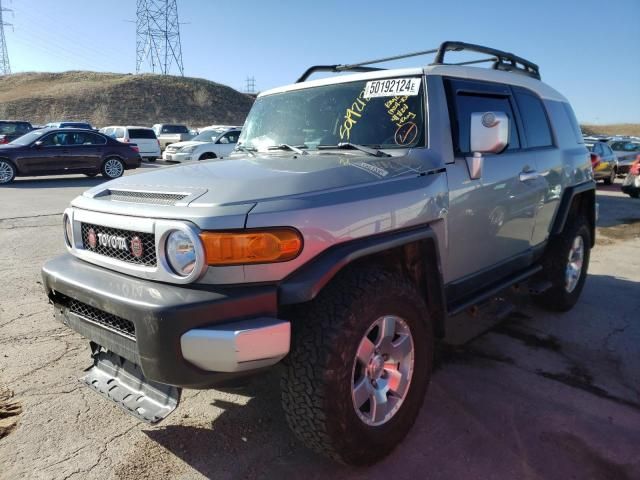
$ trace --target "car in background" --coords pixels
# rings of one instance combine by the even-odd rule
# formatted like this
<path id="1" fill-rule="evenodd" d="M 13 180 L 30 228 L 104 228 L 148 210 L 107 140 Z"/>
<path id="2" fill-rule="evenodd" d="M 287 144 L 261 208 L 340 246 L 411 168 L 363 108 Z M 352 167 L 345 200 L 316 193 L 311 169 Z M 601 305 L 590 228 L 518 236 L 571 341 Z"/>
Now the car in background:
<path id="1" fill-rule="evenodd" d="M 213 128 L 204 130 L 199 134 L 189 141 L 175 143 L 168 145 L 164 152 L 162 157 L 164 161 L 184 162 L 223 158 L 227 156 L 235 149 L 241 130 L 237 128 L 227 129 L 229 128 Z"/>
<path id="2" fill-rule="evenodd" d="M 33 126 L 29 122 L 23 121 L 0 120 L 0 144 L 6 144 L 33 130 Z"/>
<path id="3" fill-rule="evenodd" d="M 134 169 L 140 166 L 141 160 L 136 145 L 122 143 L 98 132 L 87 131 L 86 129 L 59 129 L 47 128 L 32 131 L 5 145 L 0 145 L 0 185 L 11 183 L 16 176 L 34 176 L 64 174 L 84 174 L 91 177 L 101 174 L 107 179 L 119 178 L 127 169 Z"/>
<path id="4" fill-rule="evenodd" d="M 98 130 L 89 123 L 87 122 L 63 121 L 61 122 L 54 122 L 46 124 L 44 128 L 74 128 L 92 130 Z"/>
<path id="5" fill-rule="evenodd" d="M 624 179 L 621 188 L 622 192 L 627 194 L 633 198 L 640 198 L 640 154 L 638 154 L 636 158 L 632 163 L 629 169 L 628 173 Z"/>
<path id="6" fill-rule="evenodd" d="M 167 145 L 185 141 L 192 139 L 194 135 L 186 125 L 178 124 L 156 124 L 152 127 L 160 143 L 161 150 L 165 149 Z"/>
<path id="7" fill-rule="evenodd" d="M 635 161 L 640 152 L 640 141 L 628 140 L 611 141 L 609 145 L 617 157 L 618 167 L 617 173 L 620 175 L 624 175 L 628 173 L 631 166 Z"/>
<path id="8" fill-rule="evenodd" d="M 135 143 L 139 149 L 140 156 L 150 162 L 155 162 L 157 158 L 161 157 L 161 152 L 160 143 L 153 129 L 147 127 L 131 126 L 107 126 L 98 131 L 123 143 Z"/>
<path id="9" fill-rule="evenodd" d="M 618 169 L 617 158 L 610 146 L 604 141 L 594 138 L 586 137 L 584 140 L 585 144 L 591 155 L 591 161 L 595 180 L 603 180 L 606 185 L 614 184 Z"/>

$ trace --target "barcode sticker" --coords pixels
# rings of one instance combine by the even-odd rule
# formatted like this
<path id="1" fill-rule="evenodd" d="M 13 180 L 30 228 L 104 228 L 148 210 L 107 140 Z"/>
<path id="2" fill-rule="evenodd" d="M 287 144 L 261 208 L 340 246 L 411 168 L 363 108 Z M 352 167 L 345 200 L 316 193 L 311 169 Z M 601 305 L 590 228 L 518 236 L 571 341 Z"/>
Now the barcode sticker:
<path id="1" fill-rule="evenodd" d="M 401 96 L 414 96 L 418 95 L 421 81 L 421 78 L 413 77 L 407 78 L 400 78 L 379 80 L 375 80 L 367 82 L 365 87 L 364 98 L 386 97 Z"/>

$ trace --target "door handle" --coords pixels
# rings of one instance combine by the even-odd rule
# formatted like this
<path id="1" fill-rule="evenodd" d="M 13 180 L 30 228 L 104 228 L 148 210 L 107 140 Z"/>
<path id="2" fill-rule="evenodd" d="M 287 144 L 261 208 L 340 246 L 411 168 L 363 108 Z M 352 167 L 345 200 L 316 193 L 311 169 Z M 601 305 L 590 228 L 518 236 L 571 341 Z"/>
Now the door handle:
<path id="1" fill-rule="evenodd" d="M 525 182 L 530 180 L 534 180 L 540 177 L 542 175 L 541 174 L 534 170 L 530 170 L 532 171 L 524 171 L 519 174 L 519 179 L 521 182 Z"/>

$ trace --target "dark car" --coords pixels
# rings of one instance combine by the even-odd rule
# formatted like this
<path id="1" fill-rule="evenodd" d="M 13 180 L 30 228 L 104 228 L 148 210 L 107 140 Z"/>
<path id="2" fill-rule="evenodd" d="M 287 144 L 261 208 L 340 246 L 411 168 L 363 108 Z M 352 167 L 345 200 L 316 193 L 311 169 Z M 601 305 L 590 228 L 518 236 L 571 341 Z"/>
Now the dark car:
<path id="1" fill-rule="evenodd" d="M 140 166 L 141 160 L 136 144 L 124 144 L 102 134 L 80 129 L 49 129 L 33 131 L 5 145 L 0 145 L 0 184 L 10 183 L 17 176 L 31 176 L 65 174 L 83 174 L 92 177 L 100 173 L 107 178 L 116 178 L 121 176 L 126 169 L 134 169 Z"/>
<path id="2" fill-rule="evenodd" d="M 20 121 L 0 120 L 0 144 L 5 144 L 9 143 L 19 137 L 29 132 L 33 129 L 32 125 L 28 122 L 24 121 Z"/>

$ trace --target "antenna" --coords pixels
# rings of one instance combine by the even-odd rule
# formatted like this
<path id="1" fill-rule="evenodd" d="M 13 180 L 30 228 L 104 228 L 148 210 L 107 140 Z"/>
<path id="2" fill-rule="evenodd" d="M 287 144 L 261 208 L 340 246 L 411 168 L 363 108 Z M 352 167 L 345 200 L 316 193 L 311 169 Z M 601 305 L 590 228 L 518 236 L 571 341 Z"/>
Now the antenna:
<path id="1" fill-rule="evenodd" d="M 5 23 L 3 19 L 3 12 L 12 12 L 12 10 L 8 9 L 2 7 L 2 0 L 0 0 L 0 75 L 10 74 L 11 70 L 4 31 L 4 26 L 9 26 L 13 27 L 13 25 L 9 23 Z"/>
<path id="2" fill-rule="evenodd" d="M 137 0 L 136 9 L 136 73 L 140 72 L 144 63 L 153 73 L 158 72 L 164 75 L 169 74 L 174 64 L 180 75 L 184 76 L 180 35 L 180 23 L 178 19 L 177 0 Z"/>
<path id="3" fill-rule="evenodd" d="M 255 77 L 251 76 L 253 77 L 247 77 L 246 82 L 246 93 L 249 94 L 255 94 L 256 90 Z"/>

